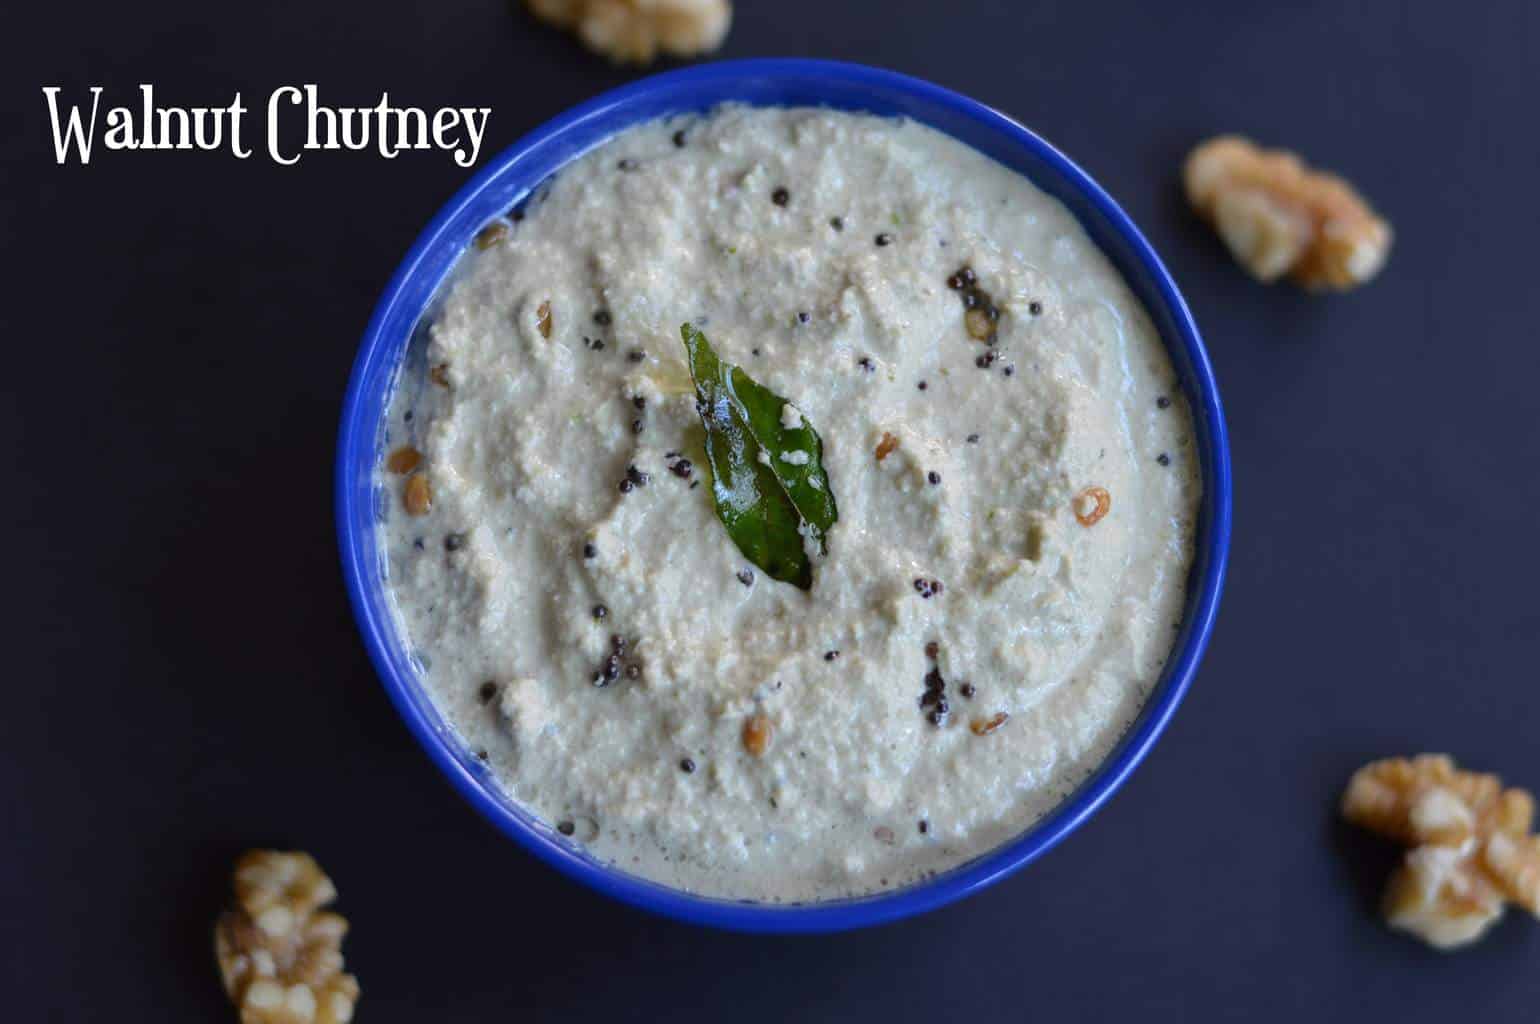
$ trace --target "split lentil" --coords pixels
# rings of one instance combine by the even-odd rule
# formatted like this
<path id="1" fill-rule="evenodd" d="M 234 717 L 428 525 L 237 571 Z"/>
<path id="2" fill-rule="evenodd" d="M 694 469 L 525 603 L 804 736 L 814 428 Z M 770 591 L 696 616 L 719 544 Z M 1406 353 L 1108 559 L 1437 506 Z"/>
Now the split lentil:
<path id="1" fill-rule="evenodd" d="M 408 514 L 414 516 L 426 515 L 431 509 L 432 501 L 430 484 L 426 475 L 420 472 L 409 477 L 403 490 L 403 504 Z"/>
<path id="2" fill-rule="evenodd" d="M 499 222 L 495 222 L 483 228 L 476 236 L 475 241 L 476 247 L 483 250 L 491 248 L 501 243 L 506 237 L 508 233 L 507 225 Z"/>
<path id="3" fill-rule="evenodd" d="M 422 453 L 411 446 L 403 446 L 394 450 L 387 459 L 386 467 L 389 472 L 399 475 L 409 473 L 418 467 L 422 460 Z"/>
<path id="4" fill-rule="evenodd" d="M 1081 525 L 1089 528 L 1097 523 L 1111 510 L 1111 495 L 1106 489 L 1099 486 L 1089 486 L 1082 491 L 1074 498 L 1074 514 Z"/>
<path id="5" fill-rule="evenodd" d="M 876 460 L 879 462 L 883 461 L 890 453 L 898 447 L 898 439 L 889 433 L 884 432 L 874 452 Z"/>
<path id="6" fill-rule="evenodd" d="M 1006 723 L 1010 717 L 1007 712 L 1001 711 L 987 719 L 974 719 L 970 725 L 970 729 L 975 736 L 984 736 L 994 732 Z"/>
<path id="7" fill-rule="evenodd" d="M 753 756 L 758 757 L 763 755 L 770 745 L 773 729 L 770 719 L 763 713 L 756 713 L 745 721 L 742 732 L 742 742 L 746 751 Z"/>

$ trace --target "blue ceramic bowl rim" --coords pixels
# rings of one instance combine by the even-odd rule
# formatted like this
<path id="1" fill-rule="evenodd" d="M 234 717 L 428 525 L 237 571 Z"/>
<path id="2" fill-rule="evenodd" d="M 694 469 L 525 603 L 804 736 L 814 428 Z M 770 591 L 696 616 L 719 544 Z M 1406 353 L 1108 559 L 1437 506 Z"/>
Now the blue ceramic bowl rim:
<path id="1" fill-rule="evenodd" d="M 447 202 L 413 244 L 376 306 L 351 373 L 343 409 L 336 464 L 335 511 L 345 585 L 367 652 L 410 732 L 463 797 L 500 830 L 548 865 L 616 900 L 687 922 L 750 932 L 825 932 L 874 925 L 930 910 L 978 892 L 1044 855 L 1102 806 L 1147 755 L 1190 685 L 1213 628 L 1224 580 L 1231 535 L 1231 483 L 1229 445 L 1214 373 L 1192 316 L 1170 273 L 1126 214 L 1083 170 L 1038 135 L 990 107 L 920 79 L 862 65 L 806 59 L 761 59 L 704 64 L 655 75 L 602 94 L 544 124 L 496 156 Z M 807 904 L 767 904 L 701 897 L 641 879 L 586 856 L 495 798 L 447 733 L 413 697 L 418 683 L 404 675 L 390 655 L 394 628 L 370 593 L 378 587 L 367 563 L 364 533 L 374 528 L 374 499 L 361 494 L 357 473 L 370 471 L 378 458 L 379 395 L 371 396 L 365 384 L 380 362 L 406 343 L 394 325 L 403 318 L 403 294 L 448 245 L 458 254 L 471 239 L 451 234 L 451 224 L 527 153 L 661 92 L 701 93 L 676 109 L 699 109 L 733 98 L 734 83 L 782 79 L 804 82 L 811 78 L 896 102 L 906 98 L 943 109 L 1025 152 L 1057 179 L 1053 187 L 1028 174 L 1041 188 L 1078 195 L 1085 208 L 1072 211 L 1106 250 L 1108 238 L 1119 243 L 1120 253 L 1108 253 L 1159 324 L 1166 315 L 1173 331 L 1161 330 L 1194 416 L 1204 489 L 1186 611 L 1174 651 L 1136 720 L 1100 766 L 1071 795 L 1024 832 L 970 862 L 910 886 L 853 899 Z M 413 325 L 428 306 L 421 302 L 409 312 Z M 530 192 L 540 181 L 527 181 L 519 191 Z M 441 266 L 433 290 L 446 274 Z"/>

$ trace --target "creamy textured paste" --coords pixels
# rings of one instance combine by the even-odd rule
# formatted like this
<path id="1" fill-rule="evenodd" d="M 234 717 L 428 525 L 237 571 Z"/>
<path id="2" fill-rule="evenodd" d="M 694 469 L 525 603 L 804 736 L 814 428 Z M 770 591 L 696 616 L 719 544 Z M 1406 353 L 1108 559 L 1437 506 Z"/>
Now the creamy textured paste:
<path id="1" fill-rule="evenodd" d="M 1084 781 L 1131 723 L 1169 654 L 1182 611 L 1200 489 L 1190 414 L 1157 333 L 1131 291 L 1066 210 L 1015 172 L 916 122 L 820 110 L 731 107 L 628 129 L 566 168 L 467 254 L 393 397 L 384 449 L 419 448 L 433 505 L 419 516 L 403 507 L 407 475 L 381 466 L 390 595 L 432 701 L 501 787 L 564 838 L 633 873 L 701 894 L 776 901 L 822 900 L 902 885 L 980 855 L 1024 829 Z M 698 323 L 721 356 L 790 401 L 819 433 L 839 515 L 808 592 L 768 578 L 739 552 L 718 519 L 679 328 Z M 965 325 L 966 303 L 998 309 L 994 344 L 975 339 Z M 758 715 L 770 726 L 762 754 L 745 749 L 744 723 Z M 624 645 L 617 679 L 597 687 L 617 635 Z M 1106 490 L 1111 510 L 1094 519 L 1093 486 Z M 968 266 L 978 291 L 954 287 Z"/>

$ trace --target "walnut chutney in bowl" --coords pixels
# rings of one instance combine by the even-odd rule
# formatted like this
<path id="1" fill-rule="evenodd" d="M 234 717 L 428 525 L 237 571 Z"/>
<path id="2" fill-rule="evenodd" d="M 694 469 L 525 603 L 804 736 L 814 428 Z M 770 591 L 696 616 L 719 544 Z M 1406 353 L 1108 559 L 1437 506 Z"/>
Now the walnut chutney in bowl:
<path id="1" fill-rule="evenodd" d="M 1218 594 L 1228 496 L 1216 402 L 1199 347 L 1175 349 L 1170 321 L 1186 310 L 1113 263 L 1061 200 L 937 115 L 786 90 L 767 96 L 741 84 L 807 74 L 814 91 L 845 75 L 1003 121 L 947 93 L 881 73 L 806 62 L 769 62 L 674 73 L 632 88 L 632 97 L 684 89 L 671 105 L 596 101 L 618 121 L 456 227 L 464 256 L 442 260 L 379 380 L 369 481 L 374 580 L 356 602 L 398 706 L 473 798 L 536 852 L 616 895 L 686 917 L 751 928 L 835 927 L 882 919 L 949 899 L 1027 860 L 1090 811 L 1145 749 L 1190 676 Z"/>

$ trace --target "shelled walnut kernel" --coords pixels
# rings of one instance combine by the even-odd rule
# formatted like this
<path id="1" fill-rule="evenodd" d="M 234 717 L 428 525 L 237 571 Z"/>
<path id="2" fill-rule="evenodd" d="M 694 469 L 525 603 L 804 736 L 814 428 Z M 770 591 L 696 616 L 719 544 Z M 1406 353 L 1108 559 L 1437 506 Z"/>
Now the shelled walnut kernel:
<path id="1" fill-rule="evenodd" d="M 222 914 L 214 927 L 215 952 L 225 990 L 239 1010 L 241 1024 L 344 1024 L 351 1020 L 360 991 L 356 978 L 342 972 L 343 962 L 340 945 L 349 925 L 339 914 L 319 910 L 336 898 L 336 889 L 312 857 L 305 853 L 256 850 L 241 856 L 234 873 L 235 907 Z"/>
<path id="2" fill-rule="evenodd" d="M 1530 835 L 1534 819 L 1534 800 L 1527 791 L 1504 788 L 1496 775 L 1460 771 L 1447 755 L 1421 755 L 1411 759 L 1389 759 L 1371 763 L 1354 774 L 1342 798 L 1342 813 L 1347 820 L 1412 848 L 1387 885 L 1384 908 L 1388 922 L 1443 950 L 1474 942 L 1499 918 L 1510 901 L 1540 917 L 1540 836 Z"/>
<path id="3" fill-rule="evenodd" d="M 588 48 L 623 63 L 649 64 L 660 52 L 679 57 L 690 57 L 718 48 L 731 25 L 731 6 L 728 0 L 526 0 L 534 15 L 559 27 L 575 31 Z"/>
<path id="4" fill-rule="evenodd" d="M 1350 289 L 1371 279 L 1385 264 L 1393 236 L 1390 227 L 1348 182 L 1334 175 L 1309 168 L 1293 152 L 1264 150 L 1240 136 L 1220 136 L 1202 143 L 1189 154 L 1184 167 L 1184 184 L 1191 205 L 1215 227 L 1234 257 L 1256 278 L 1268 283 L 1286 274 L 1308 288 Z"/>

